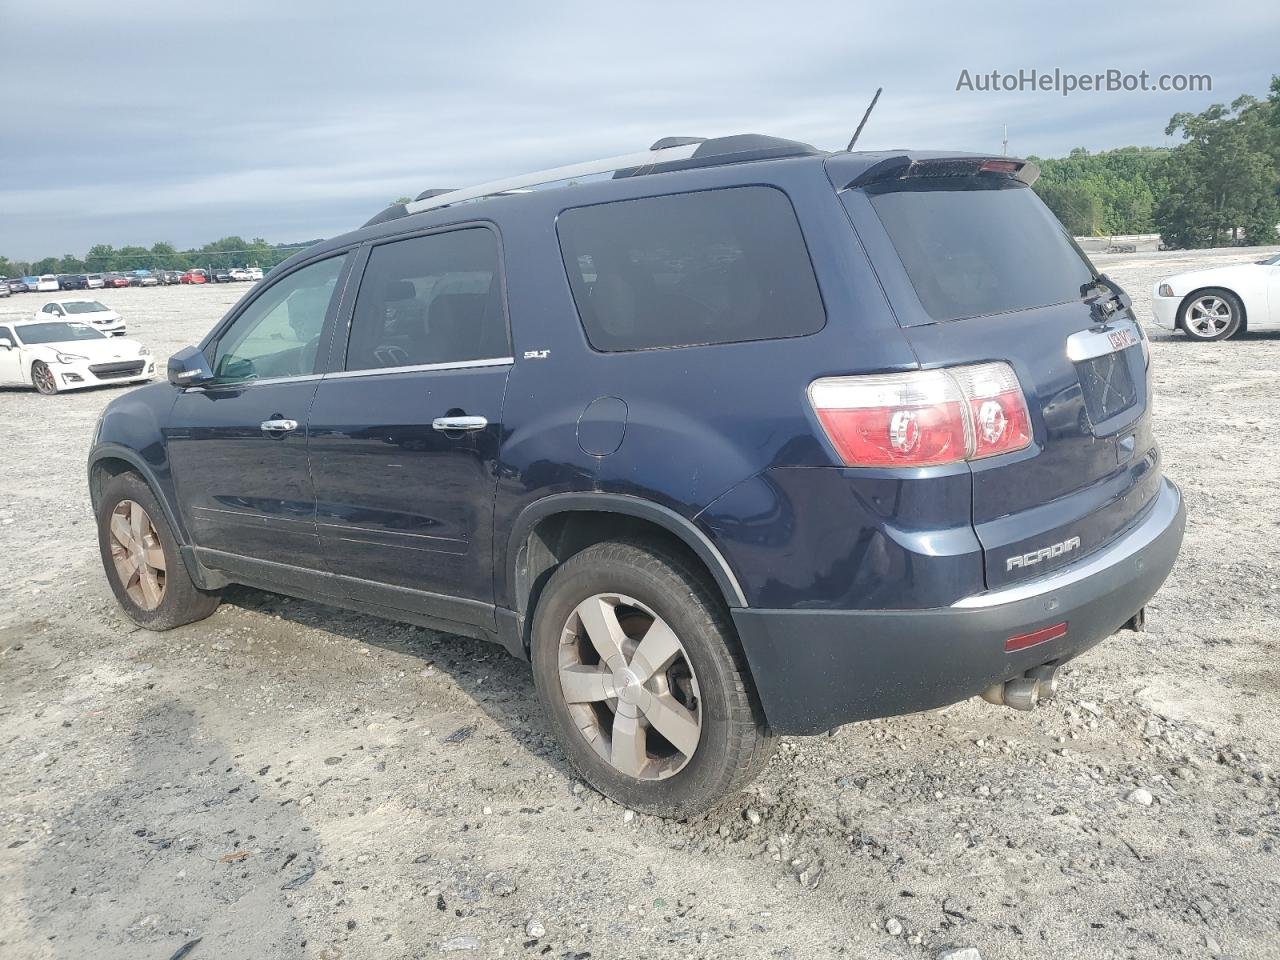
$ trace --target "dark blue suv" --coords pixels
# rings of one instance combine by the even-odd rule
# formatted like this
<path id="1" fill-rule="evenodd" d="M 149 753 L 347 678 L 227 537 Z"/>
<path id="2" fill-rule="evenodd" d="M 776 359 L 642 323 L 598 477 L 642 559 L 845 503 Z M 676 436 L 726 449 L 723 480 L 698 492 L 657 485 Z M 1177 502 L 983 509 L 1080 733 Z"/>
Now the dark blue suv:
<path id="1" fill-rule="evenodd" d="M 926 710 L 973 696 L 1025 709 L 1053 691 L 1055 669 L 1140 615 L 1173 566 L 1185 522 L 1180 494 L 1164 476 L 1150 421 L 1149 349 L 1124 293 L 1096 270 L 1030 189 L 1036 167 L 1013 159 L 926 152 L 830 153 L 787 140 L 750 136 L 662 140 L 649 151 L 462 190 L 429 191 L 287 261 L 235 306 L 202 343 L 171 358 L 168 380 L 113 400 L 98 427 L 88 468 L 105 569 L 120 603 L 139 625 L 162 630 L 209 615 L 231 581 L 494 641 L 532 662 L 537 691 L 569 757 L 595 787 L 635 809 L 685 816 L 744 784 L 768 758 L 774 734 L 813 734 L 855 720 Z"/>

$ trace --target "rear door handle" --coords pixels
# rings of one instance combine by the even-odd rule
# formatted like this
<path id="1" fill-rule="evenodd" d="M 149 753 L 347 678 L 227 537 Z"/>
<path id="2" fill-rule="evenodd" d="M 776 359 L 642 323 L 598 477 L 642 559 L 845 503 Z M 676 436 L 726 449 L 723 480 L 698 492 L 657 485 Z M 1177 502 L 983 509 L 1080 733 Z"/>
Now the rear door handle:
<path id="1" fill-rule="evenodd" d="M 262 431 L 270 433 L 284 433 L 297 430 L 299 425 L 297 421 L 290 419 L 272 419 L 261 422 L 260 426 Z"/>
<path id="2" fill-rule="evenodd" d="M 437 418 L 433 421 L 432 427 L 437 431 L 448 433 L 455 432 L 468 432 L 481 430 L 488 426 L 488 420 L 482 416 L 453 416 Z"/>

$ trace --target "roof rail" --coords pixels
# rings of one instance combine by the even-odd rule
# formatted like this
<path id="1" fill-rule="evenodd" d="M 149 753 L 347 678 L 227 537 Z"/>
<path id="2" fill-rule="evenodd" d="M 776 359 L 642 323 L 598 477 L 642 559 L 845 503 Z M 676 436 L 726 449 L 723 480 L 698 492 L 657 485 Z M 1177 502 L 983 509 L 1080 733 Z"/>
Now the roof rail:
<path id="1" fill-rule="evenodd" d="M 746 161 L 821 154 L 826 153 L 801 142 L 751 134 L 745 134 L 708 139 L 689 137 L 669 137 L 658 140 L 646 151 L 553 168 L 455 190 L 426 190 L 409 203 L 391 205 L 367 222 L 366 226 L 474 199 L 524 191 L 529 188 L 593 175 L 612 174 L 618 178 Z"/>
<path id="2" fill-rule="evenodd" d="M 582 177 L 668 162 L 689 159 L 700 144 L 695 143 L 558 167 L 485 183 L 417 200 L 405 205 L 405 216 L 444 206 L 514 190 Z"/>

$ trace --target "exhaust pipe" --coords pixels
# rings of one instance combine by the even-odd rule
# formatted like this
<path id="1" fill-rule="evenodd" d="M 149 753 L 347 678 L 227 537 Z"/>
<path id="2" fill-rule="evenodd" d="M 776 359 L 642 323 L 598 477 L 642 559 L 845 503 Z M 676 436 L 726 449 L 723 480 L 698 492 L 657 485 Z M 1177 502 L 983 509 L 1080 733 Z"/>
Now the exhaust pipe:
<path id="1" fill-rule="evenodd" d="M 983 699 L 990 703 L 1024 711 L 1032 710 L 1040 700 L 1051 700 L 1058 690 L 1057 672 L 1058 664 L 1045 664 L 1031 669 L 1023 676 L 990 686 L 981 695 Z"/>
<path id="2" fill-rule="evenodd" d="M 1028 712 L 1036 705 L 1040 696 L 1040 684 L 1034 679 L 1024 676 L 998 684 L 994 684 L 982 693 L 982 698 L 990 703 Z"/>

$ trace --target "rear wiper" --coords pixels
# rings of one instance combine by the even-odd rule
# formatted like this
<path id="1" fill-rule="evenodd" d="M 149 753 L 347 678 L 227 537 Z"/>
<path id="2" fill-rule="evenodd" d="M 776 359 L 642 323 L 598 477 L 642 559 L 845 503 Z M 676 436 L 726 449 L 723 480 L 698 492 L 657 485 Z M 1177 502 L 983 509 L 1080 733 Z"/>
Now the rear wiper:
<path id="1" fill-rule="evenodd" d="M 1100 296 L 1095 299 L 1093 305 L 1099 309 L 1105 322 L 1106 317 L 1119 310 L 1130 308 L 1132 299 L 1125 293 L 1121 287 L 1104 274 L 1100 274 L 1080 287 L 1080 296 L 1088 301 L 1092 292 L 1100 289 L 1106 292 L 1106 296 Z"/>

